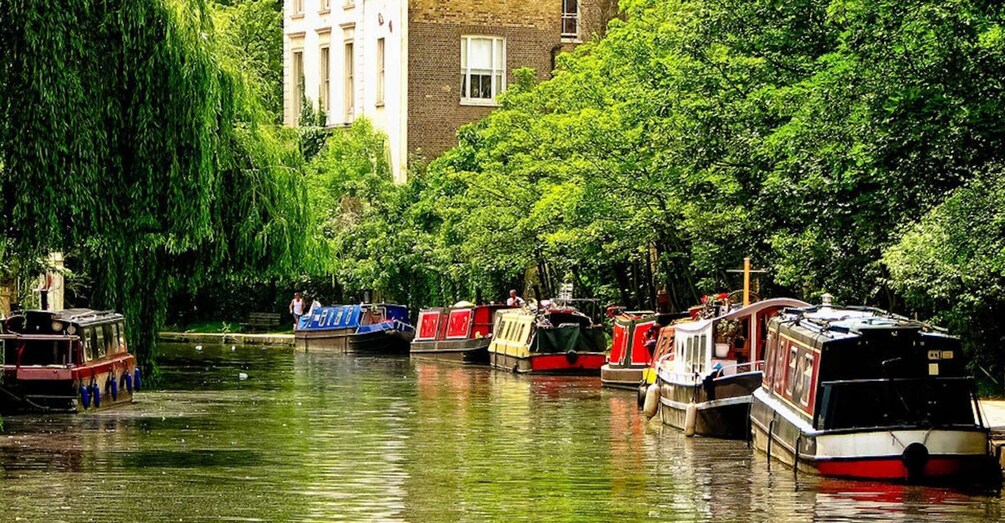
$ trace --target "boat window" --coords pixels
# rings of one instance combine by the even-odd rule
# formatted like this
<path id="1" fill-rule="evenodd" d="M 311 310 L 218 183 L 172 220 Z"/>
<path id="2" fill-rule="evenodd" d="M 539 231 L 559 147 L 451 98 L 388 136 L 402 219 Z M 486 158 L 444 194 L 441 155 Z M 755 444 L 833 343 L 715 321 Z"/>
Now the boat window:
<path id="1" fill-rule="evenodd" d="M 92 329 L 89 327 L 83 330 L 82 340 L 84 347 L 84 355 L 85 361 L 90 361 L 96 358 L 94 344 L 92 336 Z"/>
<path id="2" fill-rule="evenodd" d="M 115 354 L 119 352 L 118 340 L 117 325 L 113 323 L 104 326 L 107 346 L 107 352 L 110 354 Z"/>
<path id="3" fill-rule="evenodd" d="M 692 372 L 694 367 L 694 360 L 693 341 L 694 341 L 692 337 L 687 337 L 686 344 L 684 360 L 686 363 L 686 372 Z"/>
<path id="4" fill-rule="evenodd" d="M 800 403 L 804 406 L 809 406 L 812 387 L 813 363 L 814 358 L 812 354 L 806 354 L 805 356 L 804 363 L 805 367 L 802 373 L 802 382 Z"/>
<path id="5" fill-rule="evenodd" d="M 102 327 L 104 334 L 104 340 L 107 354 L 115 354 L 119 352 L 117 342 L 117 335 L 114 331 L 114 324 L 107 324 Z"/>
<path id="6" fill-rule="evenodd" d="M 96 326 L 93 330 L 93 342 L 95 350 L 96 356 L 99 358 L 104 357 L 106 353 L 104 330 L 101 326 Z"/>
<path id="7" fill-rule="evenodd" d="M 786 393 L 791 397 L 792 397 L 796 380 L 797 366 L 797 348 L 793 345 L 791 345 L 788 364 L 788 373 L 786 383 Z"/>
<path id="8" fill-rule="evenodd" d="M 774 354 L 773 350 L 774 338 L 775 340 L 773 332 L 768 332 L 765 345 L 763 357 L 765 363 L 764 368 L 764 384 L 770 384 L 773 382 L 774 372 L 774 362 L 773 358 Z"/>
<path id="9" fill-rule="evenodd" d="M 708 350 L 707 335 L 703 334 L 700 338 L 699 342 L 700 346 L 698 364 L 698 372 L 705 372 L 705 363 L 708 357 Z"/>
<path id="10" fill-rule="evenodd" d="M 779 393 L 781 393 L 786 373 L 785 370 L 785 359 L 787 352 L 780 337 L 773 348 L 775 360 L 774 385 L 774 390 Z"/>
<path id="11" fill-rule="evenodd" d="M 125 328 L 124 322 L 120 322 L 118 325 L 118 331 L 117 329 L 118 337 L 118 342 L 120 347 L 123 352 L 127 351 L 126 337 L 124 332 Z"/>
<path id="12" fill-rule="evenodd" d="M 343 309 L 339 308 L 341 309 L 338 309 L 335 315 L 335 318 L 334 323 L 336 324 L 340 324 L 341 322 L 342 317 L 343 313 Z"/>

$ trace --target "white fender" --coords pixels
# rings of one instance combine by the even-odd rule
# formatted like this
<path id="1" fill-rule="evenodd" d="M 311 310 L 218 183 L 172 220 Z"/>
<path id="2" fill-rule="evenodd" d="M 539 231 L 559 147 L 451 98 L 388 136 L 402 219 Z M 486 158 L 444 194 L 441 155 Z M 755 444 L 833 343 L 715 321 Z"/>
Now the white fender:
<path id="1" fill-rule="evenodd" d="M 692 437 L 695 435 L 695 431 L 697 414 L 697 408 L 694 403 L 690 403 L 687 407 L 685 416 L 684 431 L 685 436 Z"/>
<path id="2" fill-rule="evenodd" d="M 659 385 L 654 383 L 649 386 L 646 391 L 643 409 L 643 414 L 646 416 L 647 420 L 652 419 L 657 413 L 659 407 L 660 389 Z"/>

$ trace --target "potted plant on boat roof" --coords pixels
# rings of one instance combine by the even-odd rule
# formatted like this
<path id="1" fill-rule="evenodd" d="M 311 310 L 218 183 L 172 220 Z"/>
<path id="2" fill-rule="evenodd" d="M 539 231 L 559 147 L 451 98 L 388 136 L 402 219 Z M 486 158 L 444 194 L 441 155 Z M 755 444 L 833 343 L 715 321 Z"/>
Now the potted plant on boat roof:
<path id="1" fill-rule="evenodd" d="M 716 322 L 715 333 L 715 356 L 718 358 L 724 358 L 728 356 L 728 352 L 736 337 L 740 330 L 740 326 L 739 322 L 735 320 L 724 319 Z"/>

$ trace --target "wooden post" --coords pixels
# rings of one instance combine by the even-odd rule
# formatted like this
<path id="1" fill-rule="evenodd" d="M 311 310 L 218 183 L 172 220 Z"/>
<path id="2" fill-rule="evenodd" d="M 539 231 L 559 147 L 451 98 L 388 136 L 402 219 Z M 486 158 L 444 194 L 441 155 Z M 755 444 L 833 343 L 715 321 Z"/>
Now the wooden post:
<path id="1" fill-rule="evenodd" d="M 745 256 L 744 261 L 744 277 L 743 304 L 744 308 L 750 304 L 750 258 Z"/>

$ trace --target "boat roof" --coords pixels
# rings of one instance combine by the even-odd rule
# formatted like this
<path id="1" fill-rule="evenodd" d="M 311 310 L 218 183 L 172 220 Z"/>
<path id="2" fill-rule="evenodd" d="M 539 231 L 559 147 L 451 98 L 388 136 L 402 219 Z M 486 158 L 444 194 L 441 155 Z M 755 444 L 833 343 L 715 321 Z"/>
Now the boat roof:
<path id="1" fill-rule="evenodd" d="M 108 310 L 98 310 L 86 308 L 73 308 L 58 311 L 40 310 L 34 310 L 24 311 L 29 322 L 37 321 L 41 318 L 48 320 L 55 320 L 82 325 L 98 323 L 104 323 L 112 321 L 120 321 L 124 319 L 123 315 L 114 311 Z"/>
<path id="2" fill-rule="evenodd" d="M 832 339 L 840 339 L 860 336 L 869 331 L 884 330 L 917 330 L 949 337 L 944 330 L 925 323 L 892 313 L 881 309 L 868 307 L 822 305 L 808 308 L 786 310 L 783 320 L 793 322 L 795 327 L 800 327 L 819 335 Z"/>
<path id="3" fill-rule="evenodd" d="M 808 303 L 792 298 L 773 298 L 753 303 L 745 307 L 739 307 L 713 318 L 701 319 L 689 322 L 683 322 L 675 325 L 675 330 L 686 333 L 695 333 L 700 332 L 711 326 L 715 322 L 726 319 L 735 319 L 748 316 L 765 309 L 773 307 L 789 308 L 796 307 L 809 307 Z"/>

